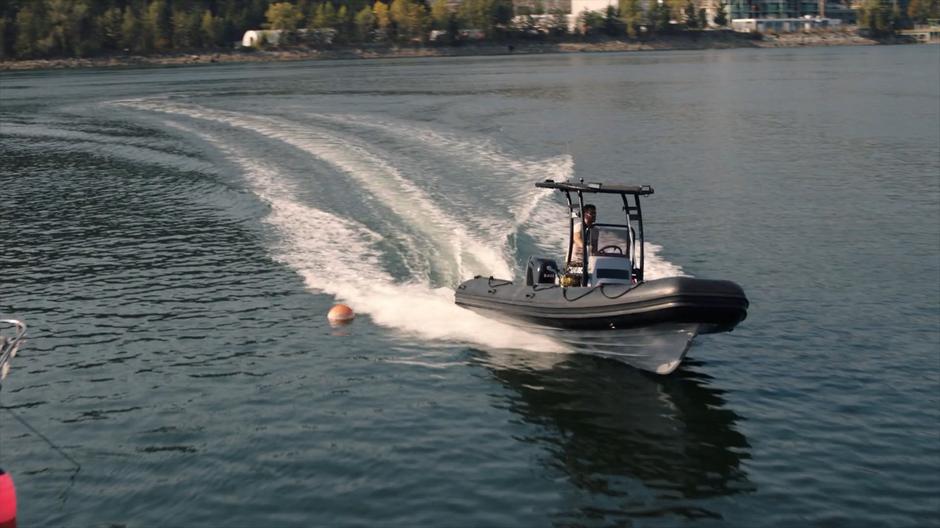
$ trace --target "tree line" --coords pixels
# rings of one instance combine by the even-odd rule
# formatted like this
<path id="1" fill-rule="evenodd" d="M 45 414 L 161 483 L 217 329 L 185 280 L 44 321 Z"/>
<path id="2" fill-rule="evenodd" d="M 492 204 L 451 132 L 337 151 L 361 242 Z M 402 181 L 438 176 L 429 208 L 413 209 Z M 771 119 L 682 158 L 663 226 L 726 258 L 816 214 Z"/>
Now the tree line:
<path id="1" fill-rule="evenodd" d="M 0 59 L 26 59 L 60 57 L 80 57 L 120 53 L 148 54 L 231 49 L 249 29 L 279 29 L 316 28 L 334 30 L 340 42 L 401 41 L 424 40 L 430 28 L 455 31 L 459 27 L 477 27 L 492 35 L 496 26 L 508 23 L 512 16 L 512 0 L 466 0 L 453 12 L 444 0 L 435 0 L 430 6 L 421 0 L 387 0 L 374 2 L 369 0 L 299 0 L 292 2 L 265 0 L 4 0 L 0 5 Z"/>
<path id="2" fill-rule="evenodd" d="M 212 50 L 231 48 L 247 30 L 261 28 L 287 30 L 288 38 L 299 28 L 330 29 L 335 43 L 385 42 L 397 44 L 427 42 L 431 31 L 437 30 L 439 42 L 456 42 L 461 28 L 478 30 L 487 38 L 533 34 L 561 36 L 569 32 L 566 12 L 525 7 L 514 13 L 512 0 L 464 0 L 455 8 L 446 0 L 302 0 L 288 1 L 266 0 L 6 0 L 0 4 L 0 59 L 24 59 L 62 57 L 81 57 L 120 53 L 149 54 Z M 679 0 L 669 0 L 645 13 L 639 0 L 620 0 L 619 8 L 610 8 L 606 14 L 590 13 L 582 16 L 579 25 L 580 31 L 635 35 L 641 26 L 662 30 L 668 29 L 670 20 L 685 19 L 689 28 L 705 26 L 704 13 L 685 13 Z"/>
<path id="3" fill-rule="evenodd" d="M 476 29 L 489 39 L 511 36 L 565 36 L 569 31 L 566 12 L 542 9 L 539 2 L 513 10 L 512 0 L 464 0 L 455 7 L 446 0 L 4 0 L 0 5 L 0 59 L 22 59 L 60 57 L 80 57 L 119 53 L 147 54 L 215 50 L 232 47 L 247 30 L 262 28 L 286 30 L 288 44 L 300 43 L 298 28 L 329 30 L 331 42 L 342 44 L 377 42 L 401 44 L 426 42 L 434 29 L 437 42 L 452 43 L 459 39 L 459 29 Z M 581 13 L 576 30 L 581 33 L 636 37 L 645 35 L 727 24 L 725 4 L 717 0 L 712 20 L 690 0 L 665 0 L 661 3 L 636 0 L 620 0 L 604 12 Z M 940 0 L 911 0 L 905 14 L 881 0 L 862 0 L 859 23 L 878 32 L 892 31 L 906 13 L 913 22 L 940 17 Z"/>
<path id="4" fill-rule="evenodd" d="M 940 0 L 908 0 L 905 10 L 900 2 L 887 2 L 880 0 L 862 0 L 856 7 L 859 26 L 868 29 L 873 36 L 887 36 L 895 34 L 898 29 L 910 27 L 914 24 L 922 24 L 932 20 L 940 19 Z"/>
<path id="5" fill-rule="evenodd" d="M 240 39 L 246 28 L 260 26 L 264 21 L 269 1 L 263 0 L 5 0 L 0 8 L 0 58 L 83 57 L 112 52 L 155 53 L 187 50 L 220 48 L 228 42 Z"/>

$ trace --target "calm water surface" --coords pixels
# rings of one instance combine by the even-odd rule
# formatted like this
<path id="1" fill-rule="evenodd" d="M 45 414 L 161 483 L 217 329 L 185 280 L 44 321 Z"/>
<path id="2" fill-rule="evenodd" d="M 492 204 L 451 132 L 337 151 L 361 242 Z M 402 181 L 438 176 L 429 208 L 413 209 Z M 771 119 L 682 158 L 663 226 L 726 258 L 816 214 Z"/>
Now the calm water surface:
<path id="1" fill-rule="evenodd" d="M 27 320 L 31 335 L 4 386 L 3 402 L 82 464 L 77 470 L 7 412 L 0 413 L 0 461 L 17 479 L 22 526 L 937 526 L 940 513 L 940 48 L 909 46 L 794 50 L 749 50 L 237 65 L 177 68 L 14 73 L 0 75 L 0 217 L 2 224 L 0 315 Z M 452 307 L 453 287 L 474 273 L 510 276 L 532 252 L 560 255 L 565 222 L 558 199 L 531 186 L 546 176 L 653 185 L 657 193 L 645 201 L 650 276 L 686 275 L 737 280 L 752 298 L 750 317 L 732 334 L 699 337 L 678 373 L 661 378 L 603 359 L 556 350 L 553 344 Z M 323 315 L 337 299 L 352 304 L 361 314 L 350 328 L 331 329 Z"/>

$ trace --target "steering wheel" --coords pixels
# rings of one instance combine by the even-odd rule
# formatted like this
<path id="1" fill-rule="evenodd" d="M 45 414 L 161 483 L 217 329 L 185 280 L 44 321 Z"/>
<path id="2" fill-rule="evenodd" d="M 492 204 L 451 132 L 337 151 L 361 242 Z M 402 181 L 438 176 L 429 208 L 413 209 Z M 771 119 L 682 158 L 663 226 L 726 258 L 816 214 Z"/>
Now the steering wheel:
<path id="1" fill-rule="evenodd" d="M 603 247 L 598 250 L 598 253 L 603 254 L 608 254 L 608 250 L 616 250 L 616 254 L 624 255 L 622 247 L 615 245 L 609 245 Z M 613 251 L 609 252 L 613 254 Z"/>

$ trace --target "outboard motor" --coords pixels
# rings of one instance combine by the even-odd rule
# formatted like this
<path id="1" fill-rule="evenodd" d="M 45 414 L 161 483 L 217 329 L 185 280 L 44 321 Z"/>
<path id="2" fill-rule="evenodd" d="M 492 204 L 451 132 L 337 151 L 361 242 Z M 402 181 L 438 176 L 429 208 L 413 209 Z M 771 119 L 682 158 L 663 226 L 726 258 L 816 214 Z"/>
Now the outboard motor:
<path id="1" fill-rule="evenodd" d="M 530 257 L 527 263 L 525 285 L 531 286 L 538 284 L 555 284 L 556 278 L 559 272 L 555 260 L 547 258 L 534 257 Z"/>

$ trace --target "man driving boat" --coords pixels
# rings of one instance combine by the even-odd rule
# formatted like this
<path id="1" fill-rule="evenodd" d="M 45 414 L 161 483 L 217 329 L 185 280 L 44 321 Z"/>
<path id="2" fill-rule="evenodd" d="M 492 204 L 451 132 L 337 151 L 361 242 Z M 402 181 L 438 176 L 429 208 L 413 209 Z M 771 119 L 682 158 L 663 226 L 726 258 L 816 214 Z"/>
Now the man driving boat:
<path id="1" fill-rule="evenodd" d="M 582 228 L 580 224 L 576 224 L 573 228 L 572 237 L 573 243 L 571 259 L 568 263 L 568 267 L 581 267 L 584 243 L 582 237 Z M 583 216 L 582 221 L 585 231 L 595 223 L 596 217 L 596 207 L 592 204 L 585 204 L 583 208 Z"/>

